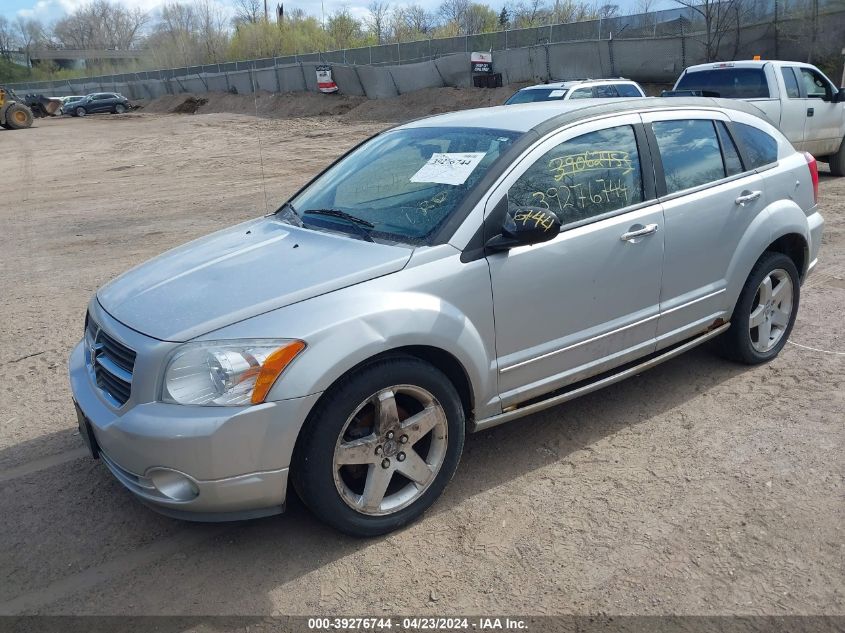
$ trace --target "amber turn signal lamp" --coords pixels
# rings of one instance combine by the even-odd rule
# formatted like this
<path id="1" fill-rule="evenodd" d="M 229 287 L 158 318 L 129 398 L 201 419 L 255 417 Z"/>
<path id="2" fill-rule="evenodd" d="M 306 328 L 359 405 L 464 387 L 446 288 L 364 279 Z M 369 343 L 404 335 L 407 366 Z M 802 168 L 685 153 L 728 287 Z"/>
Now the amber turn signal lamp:
<path id="1" fill-rule="evenodd" d="M 254 386 L 251 399 L 252 404 L 259 404 L 263 402 L 273 385 L 277 379 L 285 369 L 307 345 L 302 341 L 296 340 L 274 351 L 267 357 L 262 365 Z"/>

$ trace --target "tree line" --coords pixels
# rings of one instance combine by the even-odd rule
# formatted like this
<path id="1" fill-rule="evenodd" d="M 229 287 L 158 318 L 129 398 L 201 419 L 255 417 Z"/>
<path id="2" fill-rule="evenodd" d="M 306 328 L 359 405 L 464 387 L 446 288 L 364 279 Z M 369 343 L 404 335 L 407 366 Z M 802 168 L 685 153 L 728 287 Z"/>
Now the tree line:
<path id="1" fill-rule="evenodd" d="M 219 63 L 235 60 L 299 54 L 444 37 L 459 36 L 616 16 L 620 12 L 617 5 L 594 0 L 514 0 L 497 9 L 473 0 L 445 0 L 432 12 L 415 3 L 394 4 L 386 0 L 372 0 L 362 17 L 355 17 L 346 6 L 326 15 L 309 15 L 303 9 L 271 3 L 266 11 L 264 0 L 236 0 L 233 15 L 212 0 L 172 0 L 153 13 L 126 7 L 115 0 L 94 0 L 50 25 L 33 18 L 20 17 L 13 21 L 0 15 L 0 81 L 72 77 L 97 71 L 133 70 L 127 62 L 105 62 L 78 70 L 59 69 L 54 63 L 42 62 L 30 69 L 12 63 L 13 59 L 27 59 L 34 49 L 48 49 L 147 50 L 144 67 L 160 68 Z M 640 0 L 648 7 L 652 0 Z"/>

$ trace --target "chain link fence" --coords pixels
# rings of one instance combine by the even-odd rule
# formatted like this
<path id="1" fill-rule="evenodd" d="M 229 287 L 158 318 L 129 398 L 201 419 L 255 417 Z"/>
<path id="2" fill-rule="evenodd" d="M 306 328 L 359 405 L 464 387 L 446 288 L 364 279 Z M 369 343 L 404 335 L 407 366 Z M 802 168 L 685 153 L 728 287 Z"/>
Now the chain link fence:
<path id="1" fill-rule="evenodd" d="M 305 62 L 323 62 L 339 64 L 378 66 L 391 66 L 435 60 L 446 55 L 476 51 L 500 51 L 548 44 L 583 41 L 610 41 L 616 39 L 642 39 L 691 35 L 705 30 L 703 15 L 692 8 L 680 7 L 675 9 L 586 21 L 547 25 L 466 36 L 452 37 L 268 58 L 80 78 L 71 80 L 10 84 L 16 90 L 40 90 L 68 86 L 72 83 L 114 84 L 132 81 L 164 80 L 215 73 L 224 73 L 248 70 L 252 71 Z M 813 11 L 823 14 L 830 11 L 841 11 L 845 5 L 844 0 L 743 0 L 740 24 L 745 25 L 810 20 Z"/>

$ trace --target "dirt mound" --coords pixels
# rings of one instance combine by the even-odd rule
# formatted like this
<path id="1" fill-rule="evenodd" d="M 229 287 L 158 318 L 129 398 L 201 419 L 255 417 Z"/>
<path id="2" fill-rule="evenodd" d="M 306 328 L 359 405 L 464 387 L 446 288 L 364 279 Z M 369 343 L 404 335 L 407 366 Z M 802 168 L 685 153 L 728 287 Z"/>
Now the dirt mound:
<path id="1" fill-rule="evenodd" d="M 399 122 L 452 111 L 500 105 L 514 92 L 528 84 L 518 83 L 494 89 L 443 87 L 429 88 L 387 99 L 372 100 L 357 96 L 300 92 L 275 94 L 263 91 L 255 95 L 214 92 L 201 95 L 186 93 L 175 95 L 166 95 L 142 104 L 145 112 L 158 113 L 231 113 L 281 119 L 315 116 L 337 116 L 349 121 Z M 660 84 L 647 84 L 646 89 L 649 94 L 658 94 L 667 86 Z"/>
<path id="2" fill-rule="evenodd" d="M 171 110 L 171 112 L 181 114 L 195 114 L 200 107 L 208 103 L 208 99 L 201 97 L 192 97 L 187 98 L 180 104 Z"/>
<path id="3" fill-rule="evenodd" d="M 349 121 L 402 121 L 450 111 L 501 104 L 519 85 L 495 89 L 457 88 L 430 88 L 388 99 L 370 100 L 364 97 L 334 94 L 322 94 L 301 92 L 276 94 L 261 91 L 256 95 L 221 93 L 166 95 L 143 104 L 144 111 L 152 113 L 231 113 L 276 118 L 293 118 L 313 116 L 340 116 Z"/>
<path id="4" fill-rule="evenodd" d="M 463 88 L 447 87 L 429 88 L 391 98 L 366 101 L 344 116 L 348 120 L 398 121 L 409 120 L 426 116 L 459 110 L 500 105 L 522 85 L 513 85 L 495 89 Z"/>

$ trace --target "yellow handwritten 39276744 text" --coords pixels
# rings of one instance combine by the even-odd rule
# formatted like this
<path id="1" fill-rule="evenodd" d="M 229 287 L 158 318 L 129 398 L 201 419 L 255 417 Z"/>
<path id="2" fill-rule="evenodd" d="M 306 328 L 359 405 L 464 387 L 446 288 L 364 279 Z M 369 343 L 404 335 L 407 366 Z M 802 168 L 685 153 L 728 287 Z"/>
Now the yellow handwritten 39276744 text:
<path id="1" fill-rule="evenodd" d="M 632 161 L 628 152 L 617 150 L 589 150 L 584 152 L 552 158 L 549 162 L 549 169 L 554 175 L 554 179 L 558 182 L 568 175 L 572 175 L 586 171 L 604 169 L 621 169 L 623 175 L 630 173 L 633 169 Z"/>

